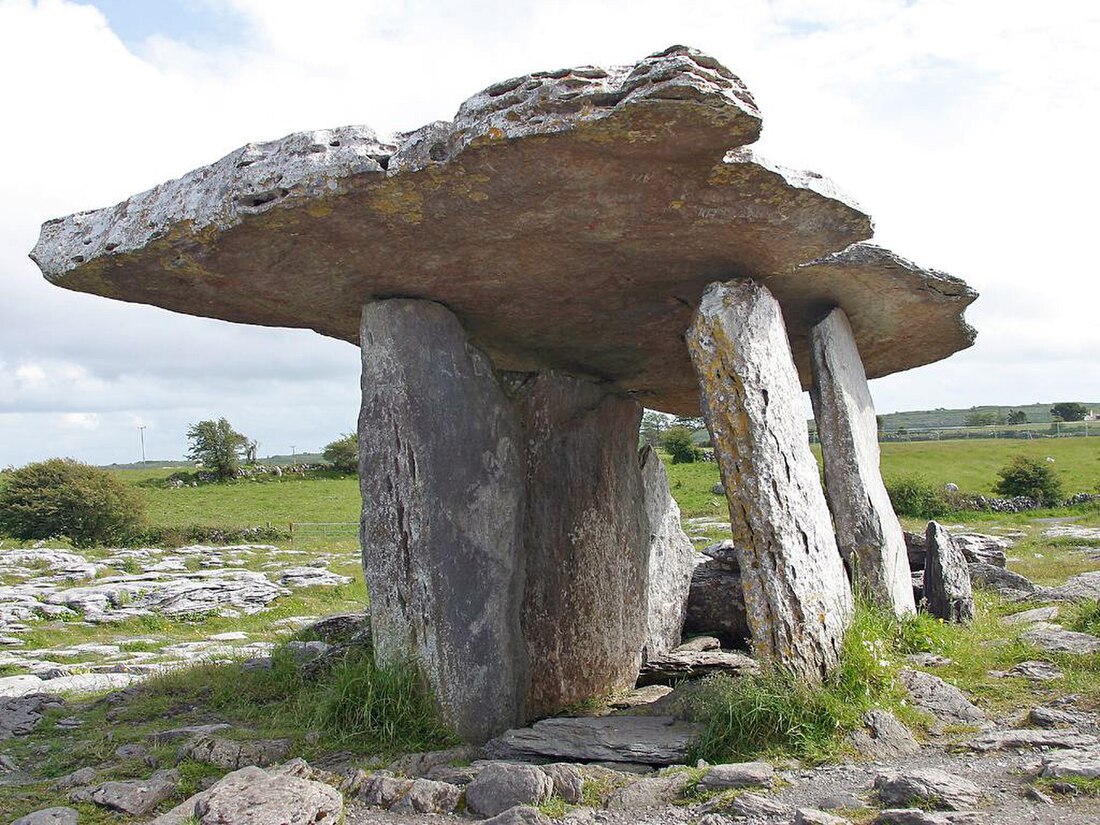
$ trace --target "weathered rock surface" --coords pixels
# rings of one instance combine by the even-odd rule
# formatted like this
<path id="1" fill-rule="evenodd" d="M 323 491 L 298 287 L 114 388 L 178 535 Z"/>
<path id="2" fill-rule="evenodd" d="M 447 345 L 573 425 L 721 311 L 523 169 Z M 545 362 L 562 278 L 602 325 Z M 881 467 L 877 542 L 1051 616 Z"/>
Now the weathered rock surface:
<path id="1" fill-rule="evenodd" d="M 362 310 L 363 399 L 359 423 L 360 483 L 364 505 L 361 530 L 364 569 L 371 598 L 371 624 L 376 656 L 382 661 L 402 661 L 411 656 L 420 662 L 446 718 L 464 737 L 480 741 L 520 720 L 523 649 L 519 631 L 522 567 L 523 491 L 522 439 L 519 418 L 497 382 L 487 358 L 469 344 L 465 331 L 448 309 L 428 301 L 390 300 L 372 303 Z"/>
<path id="2" fill-rule="evenodd" d="M 847 314 L 838 307 L 810 329 L 811 366 L 813 377 L 810 392 L 823 459 L 827 499 L 834 519 L 838 547 L 848 566 L 854 587 L 900 616 L 915 613 L 911 574 L 904 537 L 881 476 L 877 420 L 865 372 Z"/>
<path id="3" fill-rule="evenodd" d="M 1091 571 L 1073 576 L 1062 586 L 1041 589 L 1037 597 L 1045 600 L 1070 601 L 1076 601 L 1090 599 L 1100 599 L 1100 571 Z"/>
<path id="4" fill-rule="evenodd" d="M 1004 568 L 1007 563 L 1007 550 L 1012 546 L 1008 540 L 990 535 L 974 533 L 960 533 L 953 536 L 957 545 L 962 552 L 968 563 L 979 563 Z"/>
<path id="5" fill-rule="evenodd" d="M 553 783 L 549 776 L 536 766 L 497 762 L 486 766 L 466 788 L 465 795 L 467 807 L 473 812 L 484 817 L 493 817 L 515 806 L 524 805 L 537 806 L 548 800 L 553 792 Z"/>
<path id="6" fill-rule="evenodd" d="M 927 553 L 924 572 L 924 596 L 929 613 L 947 621 L 969 624 L 974 619 L 975 611 L 968 567 L 965 558 L 950 533 L 935 521 L 930 521 L 927 527 L 926 536 Z"/>
<path id="7" fill-rule="evenodd" d="M 74 809 L 67 807 L 53 807 L 46 809 L 40 810 L 14 820 L 10 825 L 78 825 L 78 812 Z"/>
<path id="8" fill-rule="evenodd" d="M 975 725 L 986 722 L 986 715 L 972 703 L 962 691 L 937 676 L 916 670 L 903 669 L 899 675 L 916 706 L 929 713 L 942 723 Z"/>
<path id="9" fill-rule="evenodd" d="M 746 792 L 735 797 L 726 804 L 715 805 L 714 809 L 722 811 L 735 817 L 742 817 L 752 821 L 764 818 L 779 817 L 789 817 L 793 811 L 789 805 L 760 794 Z M 708 807 L 705 803 L 701 810 Z"/>
<path id="10" fill-rule="evenodd" d="M 743 83 L 711 57 L 675 46 L 630 66 L 547 71 L 498 83 L 463 103 L 453 123 L 438 122 L 394 139 L 361 126 L 299 133 L 270 143 L 249 144 L 213 164 L 111 207 L 46 223 L 33 255 L 50 280 L 64 287 L 240 322 L 308 328 L 357 343 L 359 302 L 369 296 L 418 295 L 450 306 L 501 370 L 567 369 L 609 378 L 617 390 L 644 394 L 648 405 L 686 414 L 697 409 L 698 394 L 681 341 L 695 299 L 716 273 L 735 272 L 770 280 L 792 328 L 807 328 L 826 304 L 846 307 L 871 378 L 939 359 L 970 344 L 974 335 L 959 316 L 974 296 L 961 282 L 913 266 L 881 250 L 844 248 L 871 235 L 870 221 L 820 176 L 773 167 L 742 147 L 758 138 L 761 120 Z M 794 348 L 808 383 L 808 352 L 797 336 Z"/>
<path id="11" fill-rule="evenodd" d="M 711 767 L 698 783 L 701 789 L 709 791 L 724 790 L 733 788 L 756 787 L 770 786 L 775 777 L 775 770 L 769 763 L 756 761 L 739 763 L 721 764 Z"/>
<path id="12" fill-rule="evenodd" d="M 1088 779 L 1100 779 L 1100 747 L 1065 750 L 1052 753 L 1043 757 L 1040 774 L 1044 777 L 1053 778 L 1081 777 Z"/>
<path id="13" fill-rule="evenodd" d="M 210 788 L 197 794 L 167 813 L 153 820 L 152 825 L 184 825 L 193 821 L 199 825 L 235 825 L 239 823 L 279 823 L 283 825 L 316 825 L 339 822 L 344 810 L 343 798 L 336 789 L 326 784 L 276 770 L 266 770 L 256 767 L 245 767 L 227 775 Z"/>
<path id="14" fill-rule="evenodd" d="M 528 806 L 516 806 L 493 817 L 482 821 L 482 825 L 550 825 L 553 821 L 543 814 L 536 808 Z"/>
<path id="15" fill-rule="evenodd" d="M 685 772 L 675 774 L 644 778 L 630 783 L 614 791 L 607 800 L 606 808 L 613 811 L 654 808 L 672 803 L 683 795 L 692 785 L 691 775 Z"/>
<path id="16" fill-rule="evenodd" d="M 1090 634 L 1067 630 L 1059 625 L 1045 622 L 1036 622 L 1019 636 L 1021 640 L 1042 650 L 1055 653 L 1091 654 L 1100 651 L 1100 638 Z"/>
<path id="17" fill-rule="evenodd" d="M 937 812 L 927 811 L 917 808 L 894 808 L 881 811 L 874 821 L 874 825 L 981 825 L 986 821 L 985 814 L 971 811 L 957 812 Z"/>
<path id="18" fill-rule="evenodd" d="M 680 510 L 671 494 L 666 470 L 656 451 L 646 446 L 640 454 L 645 507 L 649 528 L 649 544 L 645 650 L 647 658 L 660 655 L 679 645 L 684 624 L 686 608 L 696 556 L 693 546 L 681 527 Z"/>
<path id="19" fill-rule="evenodd" d="M 702 733 L 702 725 L 677 721 L 668 717 L 611 716 L 596 718 L 555 718 L 543 720 L 528 728 L 511 730 L 485 744 L 486 752 L 494 758 L 520 760 L 562 760 L 586 762 L 637 763 L 652 765 L 668 765 L 682 762 L 693 739 Z"/>
<path id="20" fill-rule="evenodd" d="M 642 408 L 634 401 L 611 395 L 595 384 L 555 372 L 514 378 L 511 388 L 523 425 L 526 496 L 522 539 L 525 567 L 521 623 L 527 663 L 523 714 L 526 719 L 542 717 L 583 699 L 629 689 L 635 684 L 647 630 L 647 570 L 650 548 L 650 534 L 637 447 Z"/>
<path id="21" fill-rule="evenodd" d="M 916 802 L 939 810 L 962 811 L 974 808 L 982 797 L 981 789 L 971 781 L 938 769 L 914 769 L 904 773 L 893 772 L 881 773 L 874 779 L 874 789 L 880 801 L 887 806 L 912 804 Z"/>
<path id="22" fill-rule="evenodd" d="M 1051 622 L 1058 617 L 1059 609 L 1057 606 L 1050 606 L 1031 609 L 1005 616 L 1001 619 L 1004 623 L 1012 625 L 1027 625 L 1039 622 Z"/>
<path id="23" fill-rule="evenodd" d="M 231 771 L 250 766 L 265 767 L 284 760 L 290 755 L 291 741 L 286 739 L 254 740 L 234 740 L 208 735 L 201 735 L 180 750 L 181 758 L 189 758 L 199 762 L 213 765 Z"/>
<path id="24" fill-rule="evenodd" d="M 863 728 L 855 731 L 851 735 L 850 740 L 858 753 L 865 758 L 881 761 L 915 753 L 920 750 L 920 746 L 908 728 L 889 712 L 881 709 L 874 709 L 863 715 Z"/>
<path id="25" fill-rule="evenodd" d="M 990 675 L 997 677 L 1026 678 L 1035 681 L 1052 681 L 1064 678 L 1065 674 L 1059 667 L 1051 663 L 1042 661 L 1026 661 L 1018 663 L 1005 671 L 990 671 Z"/>
<path id="26" fill-rule="evenodd" d="M 746 613 L 740 573 L 738 569 L 726 562 L 700 556 L 693 570 L 686 608 L 684 632 L 715 634 L 726 647 L 744 647 L 751 636 Z"/>
<path id="27" fill-rule="evenodd" d="M 1025 748 L 1086 748 L 1096 746 L 1099 740 L 1095 736 L 1071 730 L 1047 730 L 1011 729 L 985 732 L 968 743 L 970 749 L 981 752 Z"/>
<path id="28" fill-rule="evenodd" d="M 693 679 L 714 674 L 722 673 L 732 676 L 740 676 L 759 673 L 759 664 L 750 657 L 738 652 L 715 650 L 697 651 L 677 648 L 661 656 L 648 660 L 642 667 L 638 676 L 638 683 L 641 687 L 656 684 L 674 685 L 686 679 Z"/>
<path id="29" fill-rule="evenodd" d="M 838 551 L 831 520 L 801 416 L 801 390 L 792 359 L 779 304 L 767 289 L 751 280 L 712 284 L 704 294 L 686 339 L 702 389 L 703 407 L 730 505 L 733 540 L 739 555 L 745 604 L 755 656 L 779 662 L 806 680 L 819 681 L 837 664 L 843 634 L 851 619 L 854 601 Z"/>
<path id="30" fill-rule="evenodd" d="M 105 808 L 138 817 L 146 816 L 175 794 L 179 779 L 178 774 L 174 771 L 158 771 L 148 779 L 140 779 L 109 781 L 93 787 L 74 790 L 70 794 L 70 799 L 79 802 L 90 802 Z"/>
<path id="31" fill-rule="evenodd" d="M 15 736 L 21 736 L 29 734 L 39 725 L 46 710 L 60 708 L 64 705 L 55 695 L 33 694 L 0 699 L 0 742 Z"/>
<path id="32" fill-rule="evenodd" d="M 980 562 L 970 562 L 968 566 L 969 574 L 972 585 L 996 592 L 1010 599 L 1024 598 L 1036 592 L 1039 588 L 1027 578 L 1019 574 L 996 565 Z"/>

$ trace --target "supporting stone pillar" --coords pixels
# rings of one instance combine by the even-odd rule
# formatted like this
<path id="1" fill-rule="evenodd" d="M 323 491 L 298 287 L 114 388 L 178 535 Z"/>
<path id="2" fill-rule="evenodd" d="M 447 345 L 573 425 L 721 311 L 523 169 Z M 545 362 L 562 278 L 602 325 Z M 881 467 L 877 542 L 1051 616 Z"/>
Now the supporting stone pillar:
<path id="1" fill-rule="evenodd" d="M 527 504 L 524 542 L 527 564 L 522 620 L 529 671 L 524 711 L 527 718 L 542 717 L 583 699 L 633 687 L 638 674 L 646 625 L 646 581 L 649 530 L 637 450 L 641 407 L 634 401 L 609 394 L 593 383 L 555 373 L 540 373 L 519 384 L 513 392 L 525 428 Z"/>
<path id="2" fill-rule="evenodd" d="M 697 555 L 691 542 L 682 529 L 679 508 L 671 494 L 666 469 L 656 451 L 647 446 L 639 453 L 645 494 L 645 504 L 649 525 L 647 604 L 647 629 L 644 647 L 647 656 L 652 657 L 665 653 L 680 644 L 685 620 L 688 597 Z"/>
<path id="3" fill-rule="evenodd" d="M 395 299 L 369 304 L 362 313 L 363 401 L 359 423 L 363 563 L 370 596 L 376 658 L 383 663 L 413 659 L 435 692 L 443 717 L 465 738 L 478 741 L 531 718 L 547 715 L 579 700 L 631 687 L 637 677 L 646 628 L 646 580 L 650 530 L 637 448 L 641 407 L 632 400 L 610 394 L 594 383 L 554 373 L 497 375 L 448 309 L 430 301 Z"/>
<path id="4" fill-rule="evenodd" d="M 876 416 L 864 369 L 847 316 L 838 307 L 810 330 L 812 381 L 810 392 L 824 461 L 827 498 L 832 512 L 840 551 L 850 567 L 854 589 L 903 616 L 915 612 L 910 569 L 902 528 L 894 511 L 881 476 Z"/>
<path id="5" fill-rule="evenodd" d="M 852 594 L 836 544 L 833 527 L 807 437 L 799 383 L 778 302 L 763 285 L 747 279 L 711 284 L 704 294 L 686 339 L 701 386 L 703 412 L 711 433 L 730 508 L 734 545 L 738 552 L 747 613 L 755 653 L 809 681 L 819 681 L 837 664 L 844 634 L 853 613 Z"/>
<path id="6" fill-rule="evenodd" d="M 414 300 L 386 300 L 367 305 L 362 312 L 362 404 L 358 430 L 363 507 L 361 535 L 376 657 L 382 662 L 415 659 L 434 691 L 443 715 L 464 738 L 480 741 L 521 720 L 524 655 L 519 618 L 523 586 L 523 438 L 517 413 L 498 384 L 488 359 L 470 345 L 457 319 L 440 304 Z"/>

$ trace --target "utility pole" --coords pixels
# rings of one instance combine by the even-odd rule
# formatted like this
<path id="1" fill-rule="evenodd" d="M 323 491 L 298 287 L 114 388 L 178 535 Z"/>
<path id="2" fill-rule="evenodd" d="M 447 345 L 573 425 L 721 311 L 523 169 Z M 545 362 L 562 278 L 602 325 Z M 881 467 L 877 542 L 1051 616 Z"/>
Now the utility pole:
<path id="1" fill-rule="evenodd" d="M 144 437 L 144 430 L 146 427 L 146 425 L 139 425 L 138 427 L 140 435 L 141 451 L 141 463 L 144 468 L 146 461 L 146 457 Z"/>

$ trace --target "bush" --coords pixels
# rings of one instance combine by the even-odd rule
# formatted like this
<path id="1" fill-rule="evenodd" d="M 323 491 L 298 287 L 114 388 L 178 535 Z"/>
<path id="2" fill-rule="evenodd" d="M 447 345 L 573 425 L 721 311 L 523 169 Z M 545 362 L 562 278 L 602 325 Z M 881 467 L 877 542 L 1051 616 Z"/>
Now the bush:
<path id="1" fill-rule="evenodd" d="M 324 448 L 323 455 L 324 459 L 333 465 L 333 468 L 340 472 L 347 473 L 357 473 L 359 458 L 357 436 L 353 434 L 347 434 L 339 439 L 329 444 Z"/>
<path id="2" fill-rule="evenodd" d="M 670 455 L 673 464 L 690 463 L 698 461 L 700 452 L 695 445 L 692 437 L 693 433 L 688 427 L 680 426 L 673 426 L 666 429 L 662 437 L 662 446 Z"/>
<path id="3" fill-rule="evenodd" d="M 1025 496 L 1036 500 L 1046 506 L 1054 506 L 1061 502 L 1064 497 L 1061 482 L 1050 463 L 1036 460 L 1019 454 L 998 471 L 999 481 L 994 487 L 995 491 L 1006 496 Z"/>
<path id="4" fill-rule="evenodd" d="M 0 531 L 19 539 L 43 539 L 65 537 L 78 547 L 124 542 L 138 533 L 144 521 L 144 505 L 138 494 L 109 473 L 71 459 L 57 458 L 30 464 L 6 474 L 6 481 L 0 491 Z"/>
<path id="5" fill-rule="evenodd" d="M 893 507 L 897 515 L 925 519 L 941 518 L 949 514 L 952 509 L 942 489 L 921 475 L 909 475 L 886 481 L 886 488 Z"/>

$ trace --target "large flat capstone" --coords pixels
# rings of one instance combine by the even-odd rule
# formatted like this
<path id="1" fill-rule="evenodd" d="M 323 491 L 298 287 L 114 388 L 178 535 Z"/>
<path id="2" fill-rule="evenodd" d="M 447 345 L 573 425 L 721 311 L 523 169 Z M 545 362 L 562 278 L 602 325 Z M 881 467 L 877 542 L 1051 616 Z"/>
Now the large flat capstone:
<path id="1" fill-rule="evenodd" d="M 698 410 L 698 393 L 681 337 L 707 283 L 735 276 L 764 280 L 783 306 L 803 386 L 809 385 L 808 327 L 833 305 L 846 309 L 870 378 L 941 359 L 974 341 L 961 313 L 976 295 L 961 282 L 872 247 L 847 247 L 872 237 L 870 218 L 820 175 L 779 168 L 745 148 L 758 138 L 761 122 L 754 100 L 741 81 L 717 61 L 690 48 L 674 47 L 628 66 L 578 68 L 532 74 L 493 85 L 463 103 L 453 122 L 436 122 L 410 133 L 389 136 L 360 125 L 297 133 L 277 141 L 249 144 L 211 164 L 110 207 L 46 222 L 32 256 L 50 281 L 67 288 L 229 321 L 304 328 L 359 343 L 359 307 L 374 299 L 401 296 L 435 300 L 450 308 L 499 370 L 558 370 L 602 380 L 651 407 L 688 414 Z"/>

